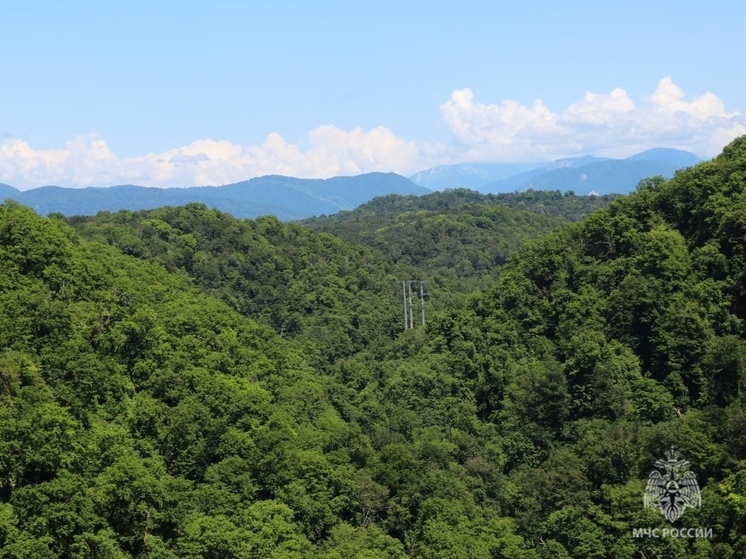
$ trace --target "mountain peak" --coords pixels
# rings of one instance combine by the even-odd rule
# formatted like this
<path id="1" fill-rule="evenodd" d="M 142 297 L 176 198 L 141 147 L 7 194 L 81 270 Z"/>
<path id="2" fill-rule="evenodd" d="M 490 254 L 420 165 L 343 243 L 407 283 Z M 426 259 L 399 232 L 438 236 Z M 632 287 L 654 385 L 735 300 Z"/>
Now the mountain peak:
<path id="1" fill-rule="evenodd" d="M 700 162 L 701 158 L 690 152 L 671 148 L 653 148 L 626 158 L 627 161 L 638 161 L 642 160 L 659 161 L 669 163 L 675 165 L 679 168 L 692 166 Z"/>
<path id="2" fill-rule="evenodd" d="M 677 170 L 697 164 L 702 160 L 691 152 L 670 148 L 652 148 L 623 159 L 615 159 L 590 155 L 565 158 L 542 164 L 517 163 L 511 164 L 489 163 L 463 163 L 429 168 L 412 175 L 411 180 L 417 184 L 437 190 L 449 188 L 467 187 L 486 193 L 502 193 L 524 190 L 530 188 L 536 190 L 574 190 L 580 193 L 627 193 L 633 191 L 641 179 L 659 175 L 670 178 Z"/>

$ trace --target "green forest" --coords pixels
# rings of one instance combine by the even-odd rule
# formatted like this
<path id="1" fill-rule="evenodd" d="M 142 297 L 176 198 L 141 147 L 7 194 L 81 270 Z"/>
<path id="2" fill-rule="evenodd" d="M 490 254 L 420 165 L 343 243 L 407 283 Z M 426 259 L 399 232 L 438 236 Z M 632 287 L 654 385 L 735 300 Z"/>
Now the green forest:
<path id="1" fill-rule="evenodd" d="M 743 559 L 746 551 L 746 138 L 741 136 L 714 159 L 683 170 L 670 179 L 646 178 L 630 196 L 585 197 L 556 191 L 489 195 L 458 189 L 422 196 L 385 196 L 352 211 L 291 223 L 270 216 L 243 220 L 200 204 L 74 217 L 54 213 L 46 218 L 15 202 L 0 204 L 0 558 L 310 559 Z M 688 508 L 674 523 L 644 501 L 650 471 L 672 446 L 687 460 L 701 491 L 701 506 Z M 408 279 L 426 282 L 426 324 L 404 330 L 401 286 Z M 703 530 L 709 537 L 652 537 L 670 531 Z"/>

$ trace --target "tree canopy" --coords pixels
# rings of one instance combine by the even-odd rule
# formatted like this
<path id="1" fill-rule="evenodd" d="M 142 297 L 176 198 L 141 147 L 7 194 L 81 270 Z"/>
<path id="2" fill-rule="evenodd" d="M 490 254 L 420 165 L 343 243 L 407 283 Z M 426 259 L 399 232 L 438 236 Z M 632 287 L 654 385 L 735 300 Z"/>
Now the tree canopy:
<path id="1" fill-rule="evenodd" d="M 740 558 L 746 554 L 746 137 L 734 141 L 718 157 L 664 179 L 645 179 L 634 194 L 600 202 L 539 193 L 547 213 L 517 209 L 521 195 L 509 195 L 505 204 L 460 190 L 421 199 L 381 198 L 353 213 L 304 223 L 282 223 L 271 217 L 243 221 L 198 204 L 84 218 L 43 217 L 11 201 L 0 206 L 0 558 L 382 558 L 639 559 Z M 688 460 L 701 488 L 702 507 L 688 510 L 673 528 L 711 528 L 711 538 L 634 538 L 635 530 L 672 527 L 663 515 L 642 505 L 648 473 L 673 445 Z M 404 272 L 441 280 L 432 291 L 427 326 L 402 330 L 399 291 Z"/>

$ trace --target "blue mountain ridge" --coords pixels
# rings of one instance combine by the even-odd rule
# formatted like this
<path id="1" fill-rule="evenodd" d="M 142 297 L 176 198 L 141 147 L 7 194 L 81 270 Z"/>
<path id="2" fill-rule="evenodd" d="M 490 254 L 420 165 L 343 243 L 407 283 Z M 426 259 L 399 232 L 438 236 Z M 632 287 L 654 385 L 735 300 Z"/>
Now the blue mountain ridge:
<path id="1" fill-rule="evenodd" d="M 588 156 L 561 159 L 545 164 L 538 164 L 527 170 L 489 182 L 479 183 L 476 177 L 465 164 L 437 167 L 417 173 L 411 177 L 416 183 L 434 189 L 455 188 L 470 180 L 469 187 L 484 193 L 498 193 L 511 192 L 529 189 L 542 190 L 573 190 L 579 194 L 629 193 L 635 189 L 640 180 L 657 175 L 669 178 L 678 170 L 698 163 L 701 159 L 690 152 L 668 148 L 653 148 L 624 159 L 616 159 Z M 499 168 L 504 172 L 509 172 L 509 163 Z M 463 181 L 460 174 L 465 169 L 466 174 Z M 448 180 L 440 179 L 448 176 Z"/>
<path id="2" fill-rule="evenodd" d="M 435 190 L 461 187 L 475 189 L 482 185 L 504 179 L 530 170 L 538 166 L 534 163 L 461 163 L 452 165 L 442 165 L 423 170 L 409 177 L 414 183 Z"/>
<path id="3" fill-rule="evenodd" d="M 263 215 L 274 215 L 283 220 L 295 220 L 353 209 L 375 197 L 389 194 L 424 195 L 435 189 L 465 187 L 485 193 L 513 192 L 527 189 L 573 191 L 579 194 L 628 193 L 635 189 L 640 180 L 657 175 L 671 177 L 677 170 L 698 163 L 700 159 L 690 152 L 665 148 L 654 148 L 623 159 L 614 159 L 589 156 L 562 159 L 533 168 L 531 163 L 503 164 L 473 163 L 434 167 L 416 174 L 412 177 L 431 186 L 423 185 L 394 173 L 371 173 L 349 177 L 334 177 L 326 179 L 303 179 L 278 175 L 268 175 L 228 185 L 178 188 L 161 188 L 126 185 L 106 187 L 71 188 L 48 186 L 22 191 L 0 182 L 0 200 L 11 199 L 31 207 L 42 215 L 57 212 L 67 215 L 93 215 L 101 211 L 137 210 L 199 202 L 241 218 L 253 218 Z"/>
<path id="4" fill-rule="evenodd" d="M 0 200 L 6 199 L 11 197 L 16 196 L 21 192 L 8 184 L 0 183 Z"/>
<path id="5" fill-rule="evenodd" d="M 335 177 L 328 179 L 303 179 L 274 175 L 260 177 L 229 185 L 179 188 L 160 188 L 126 185 L 107 187 L 67 188 L 56 186 L 46 186 L 21 192 L 9 186 L 5 189 L 0 188 L 0 198 L 11 199 L 30 207 L 42 215 L 57 212 L 67 215 L 93 215 L 101 211 L 137 210 L 199 202 L 241 218 L 253 218 L 263 215 L 274 215 L 283 220 L 293 220 L 351 209 L 376 197 L 389 194 L 420 195 L 430 193 L 429 189 L 416 185 L 404 177 L 393 173 L 371 173 L 350 177 Z"/>

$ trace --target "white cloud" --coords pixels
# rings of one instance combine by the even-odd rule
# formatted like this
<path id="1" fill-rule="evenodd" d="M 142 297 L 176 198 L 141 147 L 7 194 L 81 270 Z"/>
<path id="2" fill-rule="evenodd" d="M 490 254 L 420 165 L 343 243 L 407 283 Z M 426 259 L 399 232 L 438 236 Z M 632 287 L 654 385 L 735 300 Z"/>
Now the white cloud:
<path id="1" fill-rule="evenodd" d="M 109 148 L 105 141 L 94 134 L 77 137 L 60 149 L 36 150 L 22 139 L 11 139 L 0 145 L 0 181 L 24 189 L 51 184 L 76 187 L 109 185 L 130 183 L 151 186 L 179 186 L 227 184 L 266 174 L 281 174 L 299 177 L 322 178 L 338 175 L 353 175 L 376 171 L 410 173 L 419 170 L 422 165 L 431 165 L 443 161 L 441 148 L 402 139 L 386 128 L 379 127 L 366 131 L 357 128 L 346 131 L 326 124 L 311 131 L 302 145 L 290 143 L 277 133 L 269 134 L 260 145 L 243 146 L 226 141 L 202 140 L 169 151 L 128 158 L 119 158 Z"/>
<path id="2" fill-rule="evenodd" d="M 472 91 L 468 88 L 452 92 L 451 99 L 440 107 L 443 118 L 463 150 L 461 158 L 465 160 L 474 160 L 497 161 L 508 159 L 545 159 L 544 155 L 531 144 L 533 137 L 560 137 L 566 132 L 557 124 L 557 117 L 538 99 L 531 108 L 514 101 L 507 100 L 498 105 L 475 103 Z"/>
<path id="3" fill-rule="evenodd" d="M 5 135 L 0 144 L 0 181 L 24 189 L 50 184 L 78 187 L 132 183 L 150 186 L 220 185 L 268 174 L 279 174 L 310 178 L 320 178 L 377 171 L 390 171 L 407 174 L 438 164 L 466 161 L 541 161 L 586 154 L 624 157 L 652 147 L 670 147 L 689 150 L 701 156 L 714 156 L 735 137 L 746 133 L 746 118 L 737 112 L 728 112 L 720 99 L 710 92 L 688 100 L 682 90 L 669 78 L 663 78 L 652 94 L 635 102 L 622 88 L 615 88 L 609 93 L 586 92 L 583 98 L 556 113 L 539 99 L 529 106 L 509 99 L 494 103 L 478 102 L 469 88 L 453 91 L 449 100 L 440 106 L 441 114 L 456 142 L 447 150 L 443 145 L 404 140 L 387 128 L 343 130 L 331 125 L 324 125 L 310 131 L 302 143 L 290 143 L 278 133 L 270 133 L 261 144 L 247 146 L 205 138 L 165 152 L 125 158 L 114 154 L 104 140 L 93 134 L 76 137 L 61 148 L 41 150 L 12 135 Z"/>
<path id="4" fill-rule="evenodd" d="M 616 88 L 606 95 L 587 92 L 582 99 L 559 112 L 552 112 L 539 99 L 530 107 L 509 99 L 495 104 L 475 102 L 473 92 L 468 88 L 454 91 L 450 99 L 440 107 L 442 115 L 459 145 L 461 159 L 473 161 L 537 161 L 586 154 L 622 157 L 653 147 L 670 147 L 688 150 L 703 156 L 714 156 L 732 139 L 746 133 L 746 118 L 738 112 L 727 112 L 722 102 L 713 93 L 707 93 L 688 101 L 679 87 L 669 78 L 664 78 L 658 84 L 654 93 L 636 104 L 622 88 Z"/>

